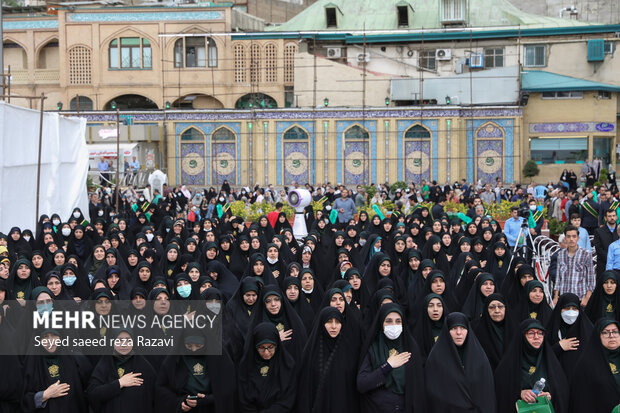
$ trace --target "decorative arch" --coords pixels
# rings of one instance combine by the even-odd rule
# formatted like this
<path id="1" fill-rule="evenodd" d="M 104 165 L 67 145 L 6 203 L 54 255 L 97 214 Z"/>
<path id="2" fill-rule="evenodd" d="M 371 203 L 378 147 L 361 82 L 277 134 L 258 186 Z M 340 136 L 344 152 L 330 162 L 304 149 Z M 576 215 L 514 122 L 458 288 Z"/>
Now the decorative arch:
<path id="1" fill-rule="evenodd" d="M 278 49 L 275 43 L 268 43 L 264 45 L 265 65 L 265 70 L 264 81 L 270 83 L 277 82 L 277 78 L 278 67 L 277 63 L 278 57 Z"/>
<path id="2" fill-rule="evenodd" d="M 155 101 L 145 96 L 134 94 L 126 94 L 124 95 L 120 95 L 116 97 L 109 100 L 104 106 L 104 110 L 112 110 L 112 102 L 115 102 L 117 106 L 120 110 L 155 110 L 159 108 Z"/>
<path id="3" fill-rule="evenodd" d="M 234 69 L 234 79 L 235 83 L 243 83 L 247 82 L 247 66 L 246 47 L 240 42 L 238 42 L 233 45 Z"/>
<path id="4" fill-rule="evenodd" d="M 20 42 L 11 38 L 7 38 L 3 40 L 4 66 L 11 66 L 12 71 L 19 70 L 24 70 L 28 69 L 28 55 L 26 47 Z"/>
<path id="5" fill-rule="evenodd" d="M 70 104 L 70 110 L 85 111 L 89 111 L 94 109 L 94 105 L 92 99 L 86 96 L 78 95 L 71 99 Z"/>
<path id="6" fill-rule="evenodd" d="M 294 83 L 294 64 L 295 54 L 297 53 L 298 47 L 296 42 L 290 42 L 285 45 L 284 54 L 284 83 Z"/>
<path id="7" fill-rule="evenodd" d="M 59 46 L 57 37 L 51 37 L 46 41 L 41 44 L 35 51 L 36 55 L 35 63 L 37 69 L 59 69 Z"/>
<path id="8" fill-rule="evenodd" d="M 370 134 L 369 130 L 360 124 L 356 123 L 345 129 L 342 136 L 344 143 L 342 158 L 344 159 L 344 172 L 343 181 L 348 184 L 367 184 L 370 180 L 370 162 L 369 158 L 370 140 Z"/>
<path id="9" fill-rule="evenodd" d="M 481 124 L 475 131 L 475 143 L 476 147 L 475 154 L 475 161 L 476 179 L 485 182 L 494 182 L 497 178 L 504 180 L 504 143 L 506 136 L 506 130 L 496 122 L 492 121 L 488 121 Z"/>
<path id="10" fill-rule="evenodd" d="M 432 151 L 431 144 L 432 133 L 430 129 L 421 123 L 417 122 L 412 125 L 403 132 L 403 146 L 405 173 L 405 181 L 418 183 L 424 180 L 431 181 L 431 155 Z"/>
<path id="11" fill-rule="evenodd" d="M 194 33 L 201 34 L 201 36 L 182 36 L 176 39 L 172 43 L 172 50 L 173 64 L 175 68 L 218 67 L 218 42 L 215 37 L 209 35 L 203 30 L 198 31 L 190 29 L 183 32 L 185 33 Z"/>
<path id="12" fill-rule="evenodd" d="M 175 100 L 171 105 L 173 108 L 190 109 L 219 109 L 224 108 L 224 104 L 219 100 L 212 96 L 200 93 L 193 93 L 181 97 Z"/>
<path id="13" fill-rule="evenodd" d="M 69 49 L 68 53 L 69 57 L 69 84 L 74 85 L 91 84 L 91 49 L 84 45 L 75 45 Z"/>
<path id="14" fill-rule="evenodd" d="M 191 125 L 180 131 L 178 135 L 179 149 L 181 164 L 181 173 L 180 180 L 182 184 L 189 185 L 205 185 L 205 177 L 206 173 L 205 166 L 205 143 L 206 135 L 202 130 L 195 126 Z"/>
<path id="15" fill-rule="evenodd" d="M 310 182 L 310 147 L 311 149 L 310 138 L 311 134 L 306 128 L 296 123 L 286 129 L 282 134 L 282 159 L 283 181 L 284 185 L 289 185 L 295 182 Z"/>
<path id="16" fill-rule="evenodd" d="M 211 184 L 221 184 L 226 180 L 230 182 L 237 182 L 237 134 L 230 128 L 224 125 L 215 128 L 211 134 L 211 163 L 212 167 L 211 176 Z"/>
<path id="17" fill-rule="evenodd" d="M 266 94 L 260 93 L 251 93 L 243 96 L 238 99 L 235 104 L 235 109 L 268 109 L 277 108 L 277 104 L 276 100 L 272 97 Z"/>

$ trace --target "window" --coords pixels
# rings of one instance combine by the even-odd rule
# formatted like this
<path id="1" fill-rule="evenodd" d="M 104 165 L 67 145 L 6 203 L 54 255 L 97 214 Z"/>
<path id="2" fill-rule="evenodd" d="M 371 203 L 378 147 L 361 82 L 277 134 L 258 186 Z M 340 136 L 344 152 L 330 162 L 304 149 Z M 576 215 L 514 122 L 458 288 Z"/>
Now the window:
<path id="1" fill-rule="evenodd" d="M 74 85 L 91 84 L 91 51 L 87 47 L 81 46 L 74 46 L 69 51 L 69 84 Z"/>
<path id="2" fill-rule="evenodd" d="M 285 45 L 284 60 L 284 83 L 294 83 L 294 61 L 295 55 L 297 51 L 297 46 L 293 43 L 289 43 Z"/>
<path id="3" fill-rule="evenodd" d="M 325 9 L 326 23 L 326 27 L 329 28 L 336 28 L 337 26 L 337 21 L 336 8 L 334 7 L 327 7 Z"/>
<path id="4" fill-rule="evenodd" d="M 441 0 L 441 19 L 442 23 L 446 24 L 457 23 L 461 23 L 465 21 L 466 9 L 466 0 Z"/>
<path id="5" fill-rule="evenodd" d="M 504 67 L 504 48 L 485 48 L 484 51 L 484 68 L 491 68 Z"/>
<path id="6" fill-rule="evenodd" d="M 286 140 L 304 140 L 308 139 L 308 135 L 306 131 L 303 129 L 297 126 L 293 126 L 293 127 L 289 129 L 284 133 L 283 138 Z"/>
<path id="7" fill-rule="evenodd" d="M 70 100 L 70 110 L 75 110 L 82 111 L 93 110 L 93 101 L 89 98 L 85 96 L 77 96 Z"/>
<path id="8" fill-rule="evenodd" d="M 109 68 L 114 69 L 152 69 L 152 52 L 149 40 L 137 37 L 123 37 L 114 39 L 110 42 L 109 49 Z"/>
<path id="9" fill-rule="evenodd" d="M 408 13 L 408 7 L 404 5 L 402 6 L 397 6 L 397 12 L 398 26 L 401 27 L 407 27 L 409 26 Z"/>
<path id="10" fill-rule="evenodd" d="M 615 42 L 613 41 L 605 41 L 604 44 L 604 54 L 613 54 L 615 50 Z"/>
<path id="11" fill-rule="evenodd" d="M 235 139 L 235 134 L 229 129 L 225 127 L 219 127 L 212 135 L 212 139 L 216 141 L 234 141 Z"/>
<path id="12" fill-rule="evenodd" d="M 369 138 L 369 133 L 364 129 L 357 125 L 355 125 L 351 127 L 345 132 L 345 139 L 348 140 L 368 140 Z"/>
<path id="13" fill-rule="evenodd" d="M 524 46 L 524 67 L 542 67 L 546 66 L 546 45 L 533 45 L 529 46 Z"/>
<path id="14" fill-rule="evenodd" d="M 217 67 L 218 61 L 217 47 L 214 40 L 203 36 L 197 37 L 186 37 L 176 40 L 174 48 L 174 66 L 178 68 L 184 67 L 188 68 L 197 67 L 206 67 L 208 62 L 208 67 Z"/>
<path id="15" fill-rule="evenodd" d="M 588 139 L 584 137 L 582 138 L 531 138 L 530 143 L 531 159 L 540 164 L 554 164 L 574 163 L 581 162 L 587 158 L 587 152 Z"/>
<path id="16" fill-rule="evenodd" d="M 234 81 L 237 83 L 244 83 L 247 81 L 246 60 L 246 55 L 245 48 L 242 44 L 236 43 L 233 48 L 234 56 Z"/>
<path id="17" fill-rule="evenodd" d="M 612 93 L 608 91 L 598 91 L 598 99 L 605 100 L 611 99 Z"/>
<path id="18" fill-rule="evenodd" d="M 583 91 L 561 91 L 557 92 L 542 92 L 542 99 L 583 99 Z"/>
<path id="19" fill-rule="evenodd" d="M 419 64 L 421 68 L 432 70 L 436 70 L 436 59 L 435 61 L 436 51 L 434 50 L 425 50 L 420 53 L 420 60 Z"/>
<path id="20" fill-rule="evenodd" d="M 273 44 L 267 44 L 265 47 L 265 82 L 277 82 L 277 47 Z"/>
<path id="21" fill-rule="evenodd" d="M 421 125 L 414 125 L 405 132 L 405 138 L 408 139 L 430 139 L 431 135 L 429 130 Z"/>
<path id="22" fill-rule="evenodd" d="M 181 134 L 181 140 L 184 141 L 202 141 L 204 136 L 198 129 L 192 127 L 188 129 Z"/>
<path id="23" fill-rule="evenodd" d="M 261 64 L 261 50 L 260 45 L 256 44 L 252 44 L 250 47 L 250 82 L 261 82 L 261 70 L 260 72 Z"/>

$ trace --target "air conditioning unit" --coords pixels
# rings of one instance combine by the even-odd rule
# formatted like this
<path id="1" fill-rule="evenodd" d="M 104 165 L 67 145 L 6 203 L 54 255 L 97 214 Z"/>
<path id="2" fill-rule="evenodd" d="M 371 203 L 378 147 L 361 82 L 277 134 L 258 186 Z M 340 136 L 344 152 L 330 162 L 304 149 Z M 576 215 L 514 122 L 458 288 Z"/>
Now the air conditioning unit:
<path id="1" fill-rule="evenodd" d="M 471 54 L 469 58 L 469 67 L 472 68 L 482 68 L 484 67 L 483 62 L 483 55 L 481 54 Z"/>
<path id="2" fill-rule="evenodd" d="M 342 57 L 342 49 L 340 48 L 334 47 L 330 47 L 328 48 L 327 49 L 327 58 L 332 59 L 337 59 Z"/>
<path id="3" fill-rule="evenodd" d="M 435 56 L 436 60 L 444 61 L 451 60 L 451 49 L 437 49 L 436 52 Z"/>
<path id="4" fill-rule="evenodd" d="M 370 60 L 370 54 L 368 53 L 358 53 L 357 56 L 357 62 L 361 63 L 364 62 L 369 62 Z"/>

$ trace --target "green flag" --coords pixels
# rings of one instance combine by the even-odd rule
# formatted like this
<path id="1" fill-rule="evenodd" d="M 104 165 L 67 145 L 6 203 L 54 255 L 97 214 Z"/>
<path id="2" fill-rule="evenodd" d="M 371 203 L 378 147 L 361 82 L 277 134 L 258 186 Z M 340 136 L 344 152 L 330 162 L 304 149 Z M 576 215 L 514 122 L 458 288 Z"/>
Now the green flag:
<path id="1" fill-rule="evenodd" d="M 381 219 L 381 220 L 385 219 L 385 217 L 379 208 L 378 205 L 374 204 L 372 207 L 375 212 Z"/>

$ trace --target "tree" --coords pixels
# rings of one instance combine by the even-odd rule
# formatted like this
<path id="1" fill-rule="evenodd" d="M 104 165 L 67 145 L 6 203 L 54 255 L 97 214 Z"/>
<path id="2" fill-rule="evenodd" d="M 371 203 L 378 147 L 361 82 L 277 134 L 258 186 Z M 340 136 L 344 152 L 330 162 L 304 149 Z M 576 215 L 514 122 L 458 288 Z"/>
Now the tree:
<path id="1" fill-rule="evenodd" d="M 538 165 L 532 160 L 528 160 L 525 164 L 523 168 L 523 176 L 526 178 L 532 177 L 538 175 L 540 171 L 539 170 Z"/>

